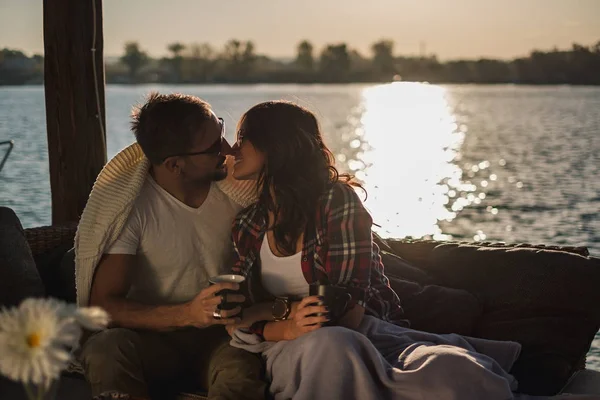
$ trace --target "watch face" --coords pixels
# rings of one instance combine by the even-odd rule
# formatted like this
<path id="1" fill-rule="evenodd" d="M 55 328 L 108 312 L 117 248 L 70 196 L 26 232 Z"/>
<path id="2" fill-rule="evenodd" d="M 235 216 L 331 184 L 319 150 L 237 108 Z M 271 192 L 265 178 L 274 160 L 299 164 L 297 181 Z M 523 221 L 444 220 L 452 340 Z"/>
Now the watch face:
<path id="1" fill-rule="evenodd" d="M 273 316 L 276 318 L 282 318 L 286 315 L 287 308 L 284 302 L 280 300 L 276 300 L 273 306 Z"/>

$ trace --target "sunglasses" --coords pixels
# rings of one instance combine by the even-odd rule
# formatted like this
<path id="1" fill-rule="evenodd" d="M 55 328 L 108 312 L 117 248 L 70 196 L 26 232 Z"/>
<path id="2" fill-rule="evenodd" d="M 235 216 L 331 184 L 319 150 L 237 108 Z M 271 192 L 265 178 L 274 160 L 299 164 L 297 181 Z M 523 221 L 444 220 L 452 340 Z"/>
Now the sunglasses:
<path id="1" fill-rule="evenodd" d="M 220 155 L 223 148 L 223 143 L 225 140 L 224 136 L 225 132 L 225 123 L 223 119 L 219 117 L 218 119 L 221 126 L 221 133 L 219 138 L 210 146 L 206 149 L 202 151 L 197 152 L 181 153 L 173 155 L 168 156 L 163 158 L 163 163 L 167 158 L 174 157 L 190 156 L 201 155 Z"/>

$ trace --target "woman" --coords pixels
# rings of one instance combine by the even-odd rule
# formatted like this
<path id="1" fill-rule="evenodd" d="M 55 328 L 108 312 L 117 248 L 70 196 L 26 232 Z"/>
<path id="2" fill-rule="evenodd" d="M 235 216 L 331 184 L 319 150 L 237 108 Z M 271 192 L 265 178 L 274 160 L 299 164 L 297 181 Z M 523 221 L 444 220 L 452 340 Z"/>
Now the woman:
<path id="1" fill-rule="evenodd" d="M 289 102 L 273 101 L 256 105 L 242 117 L 234 150 L 236 160 L 233 173 L 236 179 L 257 181 L 258 201 L 240 213 L 234 222 L 233 237 L 236 258 L 233 272 L 246 276 L 251 307 L 244 309 L 244 321 L 228 330 L 233 337 L 232 345 L 263 353 L 267 363 L 267 375 L 271 380 L 271 393 L 277 398 L 355 398 L 359 399 L 398 398 L 432 398 L 441 396 L 455 398 L 510 398 L 516 381 L 505 372 L 515 360 L 520 348 L 516 343 L 480 341 L 455 335 L 435 335 L 407 329 L 398 297 L 385 276 L 378 248 L 372 239 L 372 220 L 356 193 L 348 176 L 339 174 L 333 164 L 334 158 L 324 142 L 316 118 L 310 111 Z M 311 283 L 326 283 L 344 288 L 353 297 L 349 308 L 335 327 L 322 327 L 329 320 L 327 307 L 317 304 L 320 298 L 308 295 Z M 480 354 L 476 350 L 487 352 L 497 359 Z"/>

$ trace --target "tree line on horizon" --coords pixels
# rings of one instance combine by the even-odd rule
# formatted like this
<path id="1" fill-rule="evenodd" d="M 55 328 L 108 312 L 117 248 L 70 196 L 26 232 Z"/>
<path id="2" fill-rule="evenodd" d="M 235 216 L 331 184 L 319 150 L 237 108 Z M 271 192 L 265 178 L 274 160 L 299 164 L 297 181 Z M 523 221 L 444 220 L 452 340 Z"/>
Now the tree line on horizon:
<path id="1" fill-rule="evenodd" d="M 345 43 L 327 44 L 318 52 L 310 42 L 305 40 L 297 45 L 295 59 L 288 61 L 277 60 L 258 53 L 254 42 L 231 39 L 219 50 L 207 43 L 185 44 L 178 41 L 167 46 L 168 56 L 153 59 L 137 42 L 125 42 L 123 53 L 115 63 L 108 63 L 105 67 L 106 83 L 134 84 L 155 83 L 190 84 L 217 83 L 324 83 L 387 82 L 399 79 L 410 81 L 425 81 L 433 83 L 487 83 L 600 85 L 600 41 L 590 46 L 575 44 L 568 50 L 532 51 L 529 56 L 507 60 L 488 59 L 441 61 L 434 55 L 418 56 L 399 56 L 394 53 L 394 44 L 392 40 L 384 39 L 372 44 L 369 55 L 365 56 Z M 2 49 L 0 53 L 0 85 L 43 83 L 43 55 L 28 57 L 20 50 Z"/>

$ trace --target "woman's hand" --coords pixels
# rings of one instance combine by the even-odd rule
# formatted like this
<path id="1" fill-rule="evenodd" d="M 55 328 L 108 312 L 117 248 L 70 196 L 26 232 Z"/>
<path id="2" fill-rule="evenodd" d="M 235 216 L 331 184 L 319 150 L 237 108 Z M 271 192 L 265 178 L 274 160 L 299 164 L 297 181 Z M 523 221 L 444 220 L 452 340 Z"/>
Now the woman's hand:
<path id="1" fill-rule="evenodd" d="M 233 332 L 237 329 L 238 329 L 237 325 L 225 325 L 225 328 L 229 335 L 229 336 L 233 337 Z"/>
<path id="2" fill-rule="evenodd" d="M 326 306 L 312 305 L 321 301 L 320 296 L 311 296 L 303 299 L 298 305 L 292 319 L 285 321 L 286 327 L 284 334 L 285 340 L 293 340 L 305 334 L 321 328 L 323 323 L 330 320 L 329 312 Z M 323 314 L 320 316 L 316 316 L 319 314 Z"/>

